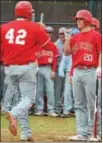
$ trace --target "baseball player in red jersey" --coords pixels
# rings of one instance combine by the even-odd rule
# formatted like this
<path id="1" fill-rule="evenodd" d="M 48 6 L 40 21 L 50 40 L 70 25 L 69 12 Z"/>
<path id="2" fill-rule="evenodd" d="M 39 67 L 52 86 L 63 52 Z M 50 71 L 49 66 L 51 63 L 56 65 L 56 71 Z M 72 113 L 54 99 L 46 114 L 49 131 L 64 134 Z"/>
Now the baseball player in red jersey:
<path id="1" fill-rule="evenodd" d="M 31 132 L 28 128 L 28 122 L 27 118 L 28 118 L 27 112 L 30 107 L 34 102 L 35 90 L 35 80 L 36 74 L 35 65 L 34 60 L 35 62 L 36 57 L 34 53 L 35 49 L 36 46 L 39 45 L 43 48 L 48 49 L 53 48 L 49 46 L 51 44 L 50 39 L 47 35 L 47 33 L 35 23 L 30 21 L 32 20 L 32 15 L 34 12 L 32 5 L 29 1 L 21 1 L 16 4 L 15 8 L 15 12 L 16 20 L 14 20 L 6 24 L 1 25 L 1 46 L 3 54 L 3 62 L 5 66 L 5 70 L 6 76 L 10 77 L 10 83 L 13 90 L 17 85 L 19 88 L 21 96 L 21 100 L 17 106 L 13 108 L 12 109 L 11 111 L 7 112 L 5 116 L 9 123 L 9 129 L 12 134 L 12 135 L 16 136 L 17 134 L 17 120 L 20 120 L 20 118 L 25 118 L 24 114 L 26 114 L 26 121 L 24 125 L 23 123 L 23 128 L 26 130 L 25 134 L 24 136 L 24 131 L 21 131 L 21 139 L 23 140 L 27 140 L 27 141 L 31 139 Z"/>
<path id="2" fill-rule="evenodd" d="M 48 114 L 49 116 L 53 116 L 54 117 L 58 115 L 56 113 L 55 115 L 54 106 L 55 101 L 54 94 L 54 80 L 56 68 L 57 63 L 58 51 L 55 45 L 51 42 L 51 45 L 50 46 L 54 49 L 52 50 L 45 50 L 43 49 L 39 46 L 37 47 L 36 54 L 37 59 L 39 67 L 39 72 L 37 74 L 37 90 L 36 99 L 36 103 L 37 113 L 36 111 L 35 115 L 42 115 L 44 114 L 43 109 L 43 104 L 44 88 L 45 86 L 45 90 L 47 97 L 47 104 Z"/>
<path id="3" fill-rule="evenodd" d="M 73 94 L 75 105 L 76 123 L 77 135 L 75 136 L 70 137 L 69 139 L 75 141 L 87 141 L 88 137 L 88 107 L 90 111 L 92 115 L 91 114 L 92 126 L 93 124 L 94 111 L 95 95 L 96 75 L 98 75 L 100 73 L 98 72 L 101 68 L 101 37 L 100 33 L 97 32 L 92 30 L 90 26 L 92 21 L 92 15 L 89 11 L 85 10 L 79 10 L 74 18 L 76 21 L 77 25 L 81 32 L 71 37 L 71 31 L 65 31 L 66 41 L 65 40 L 64 50 L 66 55 L 72 54 L 73 58 L 73 66 L 74 70 L 73 75 Z"/>
<path id="4" fill-rule="evenodd" d="M 89 141 L 96 141 L 100 140 L 102 133 L 101 129 L 102 123 L 101 119 L 102 119 L 101 115 L 102 111 L 102 95 L 101 91 L 102 93 L 101 86 L 101 71 L 99 68 L 98 74 L 99 72 L 98 77 L 99 84 L 98 91 L 98 111 L 97 109 L 98 114 L 97 117 L 98 115 L 97 119 L 98 117 L 97 122 L 98 122 L 97 125 L 98 123 L 97 128 L 97 138 L 94 138 L 94 136 L 91 136 Z M 99 32 L 100 24 L 98 19 L 93 17 L 92 19 L 91 28 L 91 29 Z M 90 135 L 93 131 L 93 127 L 92 129 L 90 125 L 89 128 L 89 133 Z M 91 126 L 91 115 L 89 112 L 89 123 Z"/>
<path id="5" fill-rule="evenodd" d="M 93 17 L 92 19 L 91 28 L 92 30 L 99 31 L 100 25 L 99 20 Z"/>

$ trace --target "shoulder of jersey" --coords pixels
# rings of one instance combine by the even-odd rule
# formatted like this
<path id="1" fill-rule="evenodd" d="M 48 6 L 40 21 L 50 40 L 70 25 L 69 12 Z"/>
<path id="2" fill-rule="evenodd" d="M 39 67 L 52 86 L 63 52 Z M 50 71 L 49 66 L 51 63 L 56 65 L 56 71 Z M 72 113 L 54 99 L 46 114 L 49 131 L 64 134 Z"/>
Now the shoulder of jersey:
<path id="1" fill-rule="evenodd" d="M 93 30 L 92 31 L 93 34 L 101 36 L 101 33 L 97 31 Z"/>

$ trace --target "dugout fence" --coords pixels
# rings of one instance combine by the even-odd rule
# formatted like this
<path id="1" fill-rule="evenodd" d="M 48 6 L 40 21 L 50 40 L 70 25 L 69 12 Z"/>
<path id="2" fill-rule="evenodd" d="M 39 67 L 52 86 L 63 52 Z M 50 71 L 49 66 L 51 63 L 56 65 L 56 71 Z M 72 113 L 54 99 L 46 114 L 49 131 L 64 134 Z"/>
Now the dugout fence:
<path id="1" fill-rule="evenodd" d="M 52 0 L 53 1 L 49 0 L 50 1 L 41 0 L 35 1 L 37 0 L 32 0 L 31 2 L 33 6 L 34 10 L 35 8 L 36 16 L 35 21 L 40 21 L 40 14 L 43 13 L 44 13 L 44 22 L 45 24 L 53 27 L 54 29 L 54 33 L 53 40 L 55 41 L 57 39 L 58 35 L 58 29 L 61 27 L 74 27 L 76 26 L 74 22 L 73 21 L 72 17 L 75 15 L 78 10 L 83 9 L 90 10 L 94 16 L 98 18 L 101 24 L 102 18 L 102 0 L 60 0 L 62 1 Z M 4 23 L 12 20 L 13 18 L 14 20 L 14 12 L 15 4 L 16 4 L 18 0 L 1 0 L 1 18 L 1 23 Z"/>

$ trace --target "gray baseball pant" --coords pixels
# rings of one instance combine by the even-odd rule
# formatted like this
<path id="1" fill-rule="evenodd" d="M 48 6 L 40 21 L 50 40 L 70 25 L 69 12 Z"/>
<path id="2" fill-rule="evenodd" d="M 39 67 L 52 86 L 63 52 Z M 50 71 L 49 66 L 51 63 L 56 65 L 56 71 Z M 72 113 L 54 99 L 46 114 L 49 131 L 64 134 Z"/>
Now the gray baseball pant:
<path id="1" fill-rule="evenodd" d="M 91 126 L 93 126 L 94 114 L 94 107 L 95 99 L 96 83 L 96 78 L 95 73 L 96 69 L 95 68 L 89 69 L 84 70 L 75 68 L 73 74 L 73 93 L 75 108 L 76 120 L 76 124 L 77 134 L 80 134 L 86 136 L 88 135 L 88 109 L 90 110 L 91 114 Z"/>

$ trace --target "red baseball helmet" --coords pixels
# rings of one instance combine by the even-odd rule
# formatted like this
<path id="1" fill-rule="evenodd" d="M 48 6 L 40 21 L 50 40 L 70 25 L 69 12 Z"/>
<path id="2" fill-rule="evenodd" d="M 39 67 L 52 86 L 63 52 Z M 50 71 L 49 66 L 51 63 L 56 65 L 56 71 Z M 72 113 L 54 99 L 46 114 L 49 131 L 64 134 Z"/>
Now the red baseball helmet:
<path id="1" fill-rule="evenodd" d="M 89 23 L 93 22 L 92 21 L 92 15 L 89 11 L 85 10 L 79 10 L 74 18 L 74 20 L 78 20 L 76 19 L 81 18 L 85 19 L 85 21 L 87 21 Z"/>
<path id="2" fill-rule="evenodd" d="M 98 30 L 100 26 L 99 20 L 95 18 L 92 18 L 92 25 L 95 25 Z"/>
<path id="3" fill-rule="evenodd" d="M 30 19 L 32 16 L 32 12 L 34 12 L 34 8 L 33 10 L 32 5 L 30 2 L 26 1 L 21 1 L 17 3 L 15 7 L 15 15 L 17 16 L 24 17 L 28 19 Z"/>

